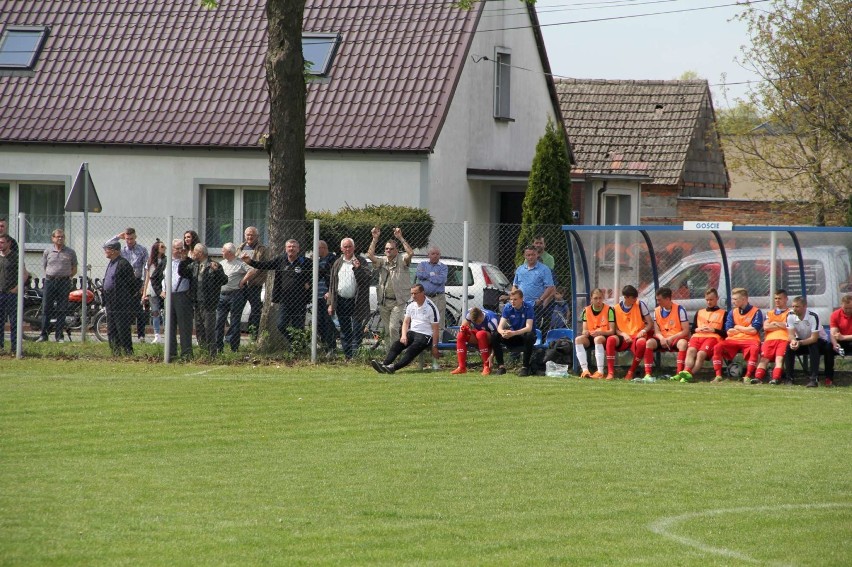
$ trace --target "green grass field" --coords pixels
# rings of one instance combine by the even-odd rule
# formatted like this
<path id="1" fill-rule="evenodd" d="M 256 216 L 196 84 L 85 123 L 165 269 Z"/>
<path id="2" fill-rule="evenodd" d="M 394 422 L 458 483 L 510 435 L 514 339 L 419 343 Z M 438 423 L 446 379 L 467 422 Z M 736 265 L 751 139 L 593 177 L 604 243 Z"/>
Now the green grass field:
<path id="1" fill-rule="evenodd" d="M 406 370 L 388 377 L 361 366 L 312 367 L 171 365 L 98 361 L 2 360 L 0 375 L 0 565 L 158 565 L 427 564 L 852 565 L 852 389 L 663 383 L 652 384 L 610 383 L 572 379 L 464 376 Z"/>

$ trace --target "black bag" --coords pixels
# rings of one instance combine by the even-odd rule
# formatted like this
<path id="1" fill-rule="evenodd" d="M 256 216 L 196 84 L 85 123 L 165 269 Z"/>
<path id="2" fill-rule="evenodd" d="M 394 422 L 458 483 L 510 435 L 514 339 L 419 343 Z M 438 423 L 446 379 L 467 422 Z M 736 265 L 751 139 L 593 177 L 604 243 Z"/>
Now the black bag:
<path id="1" fill-rule="evenodd" d="M 544 354 L 544 364 L 549 361 L 562 365 L 573 365 L 573 342 L 569 339 L 558 339 L 551 342 Z"/>
<path id="2" fill-rule="evenodd" d="M 541 376 L 545 375 L 545 351 L 536 347 L 532 353 L 530 361 L 530 373 L 533 375 L 537 375 Z"/>

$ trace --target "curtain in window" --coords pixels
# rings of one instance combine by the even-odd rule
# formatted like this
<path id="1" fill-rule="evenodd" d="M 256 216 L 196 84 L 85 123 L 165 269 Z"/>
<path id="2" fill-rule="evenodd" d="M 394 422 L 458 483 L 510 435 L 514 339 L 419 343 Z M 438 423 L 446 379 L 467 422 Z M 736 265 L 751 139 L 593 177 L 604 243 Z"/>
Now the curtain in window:
<path id="1" fill-rule="evenodd" d="M 233 241 L 234 229 L 234 189 L 207 189 L 206 193 L 205 218 L 206 216 L 204 243 L 209 248 L 220 248 L 224 243 Z"/>
<path id="2" fill-rule="evenodd" d="M 243 190 L 243 229 L 250 226 L 255 226 L 258 230 L 260 242 L 268 242 L 267 222 L 268 212 L 268 190 Z"/>
<path id="3" fill-rule="evenodd" d="M 19 210 L 27 215 L 27 238 L 28 242 L 47 244 L 51 242 L 51 235 L 55 229 L 65 229 L 64 204 L 65 189 L 64 185 L 54 184 L 28 184 L 20 183 L 18 192 Z"/>

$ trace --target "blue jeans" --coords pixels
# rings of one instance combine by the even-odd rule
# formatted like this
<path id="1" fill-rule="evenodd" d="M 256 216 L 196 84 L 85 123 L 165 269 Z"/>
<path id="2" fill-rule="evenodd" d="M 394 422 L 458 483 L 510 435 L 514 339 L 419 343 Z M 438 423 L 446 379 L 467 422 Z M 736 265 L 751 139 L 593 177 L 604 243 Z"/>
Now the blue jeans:
<path id="1" fill-rule="evenodd" d="M 41 337 L 47 339 L 51 319 L 56 318 L 55 333 L 56 340 L 62 338 L 66 314 L 68 310 L 68 296 L 71 290 L 71 281 L 70 277 L 49 279 L 45 278 L 43 291 L 42 320 Z M 54 310 L 54 301 L 56 305 Z"/>
<path id="2" fill-rule="evenodd" d="M 239 347 L 241 335 L 240 330 L 242 314 L 246 301 L 243 289 L 238 289 L 233 291 L 220 293 L 217 309 L 216 330 L 216 344 L 218 352 L 222 352 L 224 347 L 224 342 L 228 343 L 232 351 L 237 351 Z M 230 323 L 227 334 L 225 334 L 225 323 L 230 315 Z"/>
<path id="3" fill-rule="evenodd" d="M 10 334 L 11 348 L 15 348 L 17 341 L 17 294 L 0 292 L 0 348 L 4 348 L 5 323 L 8 318 L 10 325 Z"/>
<path id="4" fill-rule="evenodd" d="M 356 298 L 345 298 L 337 296 L 336 312 L 340 326 L 341 344 L 344 355 L 347 360 L 352 358 L 357 352 L 362 340 L 363 324 L 354 314 L 356 302 Z"/>
<path id="5" fill-rule="evenodd" d="M 333 351 L 336 345 L 335 332 L 335 327 L 332 318 L 328 313 L 328 308 L 327 303 L 324 297 L 319 296 L 316 303 L 317 311 L 317 333 L 320 340 L 322 340 L 327 350 Z"/>

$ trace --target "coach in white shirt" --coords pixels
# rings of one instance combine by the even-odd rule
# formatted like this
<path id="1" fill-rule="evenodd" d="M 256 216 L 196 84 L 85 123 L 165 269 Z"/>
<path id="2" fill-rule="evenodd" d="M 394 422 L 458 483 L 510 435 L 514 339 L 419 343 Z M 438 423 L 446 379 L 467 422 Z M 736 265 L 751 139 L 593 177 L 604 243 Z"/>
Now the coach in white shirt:
<path id="1" fill-rule="evenodd" d="M 817 387 L 820 355 L 830 349 L 827 334 L 821 325 L 817 314 L 807 309 L 807 300 L 801 296 L 796 296 L 792 302 L 792 309 L 787 319 L 788 332 L 790 341 L 785 354 L 785 363 L 786 379 L 788 383 L 792 383 L 796 356 L 807 354 L 809 359 L 808 365 L 810 377 L 807 387 Z"/>
<path id="2" fill-rule="evenodd" d="M 400 338 L 392 344 L 383 363 L 375 360 L 370 361 L 373 367 L 378 373 L 392 373 L 406 366 L 431 344 L 433 356 L 437 358 L 440 354 L 437 347 L 439 328 L 439 315 L 437 307 L 425 294 L 424 287 L 420 284 L 416 284 L 410 288 L 412 301 L 407 305 Z M 393 363 L 400 354 L 402 355 L 398 362 Z"/>

